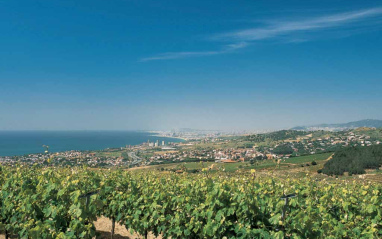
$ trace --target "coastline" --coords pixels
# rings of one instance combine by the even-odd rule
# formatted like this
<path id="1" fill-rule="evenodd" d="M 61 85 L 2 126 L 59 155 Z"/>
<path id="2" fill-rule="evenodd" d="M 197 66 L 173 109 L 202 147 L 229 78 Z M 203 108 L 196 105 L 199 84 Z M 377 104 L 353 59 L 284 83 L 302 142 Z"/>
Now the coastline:
<path id="1" fill-rule="evenodd" d="M 186 138 L 172 136 L 160 135 L 151 135 L 149 136 L 156 137 L 169 138 L 180 139 L 186 141 L 190 140 Z"/>
<path id="2" fill-rule="evenodd" d="M 174 136 L 162 135 L 163 131 L 143 131 L 151 134 L 150 136 L 155 137 L 172 138 L 179 139 L 186 141 L 190 140 L 187 138 Z"/>
<path id="3" fill-rule="evenodd" d="M 152 141 L 159 140 L 171 141 L 175 143 L 179 142 L 188 141 L 186 139 L 175 137 L 170 137 L 162 135 L 157 132 L 141 131 L 23 131 L 11 132 L 10 131 L 0 133 L 0 157 L 8 157 L 21 156 L 31 154 L 39 154 L 44 152 L 43 145 L 50 145 L 49 151 L 53 153 L 71 151 L 94 151 L 124 147 L 127 145 L 135 146 L 140 145 L 148 140 Z"/>

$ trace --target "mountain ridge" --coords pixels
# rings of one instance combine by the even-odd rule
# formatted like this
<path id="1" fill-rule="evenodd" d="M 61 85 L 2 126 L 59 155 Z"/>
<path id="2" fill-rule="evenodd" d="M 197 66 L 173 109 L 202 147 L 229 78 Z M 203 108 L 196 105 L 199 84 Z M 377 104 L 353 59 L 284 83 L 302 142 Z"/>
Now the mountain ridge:
<path id="1" fill-rule="evenodd" d="M 382 128 L 382 120 L 370 119 L 367 119 L 363 120 L 355 121 L 344 123 L 338 123 L 330 124 L 326 123 L 314 125 L 306 126 L 297 126 L 290 129 L 294 130 L 303 130 L 307 131 L 316 130 L 341 131 L 339 130 L 355 129 L 360 127 L 381 128 Z"/>

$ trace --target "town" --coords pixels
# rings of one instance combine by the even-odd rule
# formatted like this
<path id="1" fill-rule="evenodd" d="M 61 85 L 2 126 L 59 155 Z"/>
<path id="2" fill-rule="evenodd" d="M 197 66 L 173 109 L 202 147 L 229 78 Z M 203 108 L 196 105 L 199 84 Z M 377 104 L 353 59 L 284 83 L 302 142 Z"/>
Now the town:
<path id="1" fill-rule="evenodd" d="M 251 162 L 262 160 L 267 160 L 282 159 L 286 161 L 290 158 L 306 155 L 311 155 L 329 152 L 333 152 L 344 147 L 351 146 L 368 146 L 381 144 L 382 138 L 382 134 L 381 129 L 369 128 L 362 127 L 358 129 L 335 132 L 321 131 L 307 131 L 285 130 L 262 134 L 237 136 L 216 134 L 204 134 L 197 137 L 194 134 L 190 139 L 177 143 L 171 142 L 170 136 L 168 142 L 158 140 L 154 142 L 147 141 L 139 145 L 128 145 L 124 147 L 107 149 L 96 151 L 79 151 L 49 152 L 48 150 L 44 153 L 30 154 L 22 156 L 4 156 L 0 157 L 0 163 L 4 165 L 14 165 L 19 163 L 23 163 L 31 165 L 53 165 L 57 166 L 61 165 L 65 166 L 86 165 L 90 167 L 114 167 L 129 168 L 142 166 L 188 162 L 213 162 L 218 163 Z"/>

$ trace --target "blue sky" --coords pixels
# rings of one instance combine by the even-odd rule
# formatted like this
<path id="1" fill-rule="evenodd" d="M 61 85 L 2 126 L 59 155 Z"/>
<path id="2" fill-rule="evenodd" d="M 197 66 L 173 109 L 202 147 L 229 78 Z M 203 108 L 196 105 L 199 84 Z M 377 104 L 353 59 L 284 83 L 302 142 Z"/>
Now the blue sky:
<path id="1" fill-rule="evenodd" d="M 38 1 L 0 0 L 0 129 L 6 130 L 37 129 L 56 130 L 79 129 L 168 129 L 185 127 L 205 129 L 239 130 L 244 129 L 273 129 L 320 123 L 345 122 L 367 118 L 382 119 L 381 105 L 382 101 L 382 1 L 341 1 L 337 0 L 305 1 L 198 1 L 97 0 L 87 1 L 62 0 Z"/>

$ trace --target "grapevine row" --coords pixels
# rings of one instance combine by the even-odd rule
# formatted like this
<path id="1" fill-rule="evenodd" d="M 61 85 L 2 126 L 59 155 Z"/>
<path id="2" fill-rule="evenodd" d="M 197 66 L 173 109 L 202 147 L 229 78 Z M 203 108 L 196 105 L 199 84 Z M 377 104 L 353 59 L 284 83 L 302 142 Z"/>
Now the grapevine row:
<path id="1" fill-rule="evenodd" d="M 0 176 L 1 226 L 8 234 L 16 235 L 21 238 L 93 238 L 96 234 L 93 222 L 100 216 L 108 217 L 114 222 L 120 223 L 133 232 L 144 235 L 150 232 L 157 236 L 176 238 L 376 238 L 382 237 L 382 185 L 351 181 L 337 183 L 312 180 L 309 176 L 299 179 L 277 179 L 270 177 L 258 177 L 253 173 L 238 175 L 218 174 L 214 175 L 200 174 L 184 174 L 144 172 L 131 172 L 115 170 L 95 170 L 83 168 L 27 168 L 21 166 L 17 168 L 3 167 Z M 288 194 L 296 195 L 286 205 L 282 197 Z"/>

